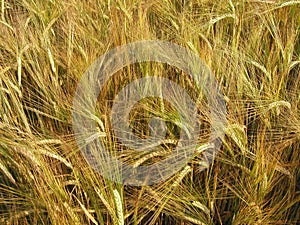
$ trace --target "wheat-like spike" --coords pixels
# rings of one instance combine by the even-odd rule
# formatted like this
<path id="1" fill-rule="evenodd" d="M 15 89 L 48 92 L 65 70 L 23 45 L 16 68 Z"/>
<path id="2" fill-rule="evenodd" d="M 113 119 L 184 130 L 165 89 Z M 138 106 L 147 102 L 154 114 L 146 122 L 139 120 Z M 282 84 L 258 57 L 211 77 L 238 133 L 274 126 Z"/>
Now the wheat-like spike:
<path id="1" fill-rule="evenodd" d="M 36 144 L 42 145 L 55 144 L 62 144 L 62 141 L 58 139 L 45 139 L 37 141 L 36 140 Z"/>
<path id="2" fill-rule="evenodd" d="M 172 188 L 177 187 L 182 180 L 188 173 L 192 171 L 192 169 L 188 164 L 180 173 L 177 178 L 171 186 Z"/>
<path id="3" fill-rule="evenodd" d="M 104 205 L 105 205 L 106 208 L 113 219 L 115 221 L 116 219 L 115 216 L 116 218 L 114 210 L 110 205 L 109 203 L 105 198 L 101 192 L 99 188 L 95 187 L 94 188 L 94 189 Z"/>
<path id="4" fill-rule="evenodd" d="M 8 178 L 11 182 L 15 184 L 16 182 L 12 175 L 6 167 L 0 162 L 0 172 L 2 169 L 2 171 Z"/>
<path id="5" fill-rule="evenodd" d="M 116 190 L 113 190 L 114 198 L 116 207 L 117 215 L 118 220 L 116 225 L 124 225 L 124 220 L 123 207 L 121 197 L 118 191 L 118 190 L 114 189 Z"/>
<path id="6" fill-rule="evenodd" d="M 146 155 L 139 159 L 134 162 L 132 166 L 134 167 L 132 168 L 135 168 L 139 166 L 146 161 L 154 157 L 160 156 L 164 156 L 168 154 L 168 151 L 167 151 L 163 149 L 163 150 L 156 151 Z"/>
<path id="7" fill-rule="evenodd" d="M 195 224 L 200 225 L 208 225 L 204 223 L 195 218 L 193 218 L 189 216 L 183 216 L 183 218 Z"/>
<path id="8" fill-rule="evenodd" d="M 98 223 L 95 219 L 91 214 L 90 212 L 92 211 L 86 210 L 88 209 L 84 206 L 85 205 L 81 203 L 78 198 L 74 196 L 75 198 L 78 202 L 80 206 L 86 215 L 93 223 L 93 224 L 98 225 Z"/>
<path id="9" fill-rule="evenodd" d="M 281 114 L 280 113 L 280 111 L 279 107 L 282 106 L 286 107 L 290 110 L 291 109 L 291 105 L 290 103 L 286 101 L 281 100 L 279 101 L 278 101 L 270 103 L 268 107 L 265 111 L 266 112 L 272 109 L 272 108 L 276 108 L 277 115 Z"/>
<path id="10" fill-rule="evenodd" d="M 203 204 L 198 201 L 192 201 L 192 205 L 200 209 L 208 215 L 210 215 L 210 210 Z"/>
<path id="11" fill-rule="evenodd" d="M 68 167 L 72 169 L 73 167 L 66 159 L 59 155 L 55 153 L 53 153 L 44 149 L 39 149 L 39 153 L 41 153 L 41 154 L 55 159 L 60 161 L 66 165 Z"/>

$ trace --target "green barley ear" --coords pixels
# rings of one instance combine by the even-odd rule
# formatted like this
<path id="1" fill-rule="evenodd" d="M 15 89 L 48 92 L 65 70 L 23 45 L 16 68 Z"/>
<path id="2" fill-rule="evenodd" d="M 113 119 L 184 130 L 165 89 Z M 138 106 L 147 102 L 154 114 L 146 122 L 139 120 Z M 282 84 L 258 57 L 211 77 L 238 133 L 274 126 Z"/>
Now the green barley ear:
<path id="1" fill-rule="evenodd" d="M 281 114 L 280 108 L 286 108 L 290 110 L 291 110 L 291 104 L 289 102 L 281 100 L 282 101 L 279 101 L 273 102 L 269 104 L 267 109 L 265 110 L 266 112 L 271 110 L 274 109 L 275 109 L 277 117 L 278 115 L 279 117 L 280 112 Z"/>
<path id="2" fill-rule="evenodd" d="M 116 225 L 124 225 L 124 221 L 123 206 L 120 194 L 118 190 L 116 189 L 113 190 L 115 204 L 117 217 Z"/>
<path id="3" fill-rule="evenodd" d="M 239 147 L 242 152 L 243 155 L 245 155 L 247 151 L 247 141 L 246 126 L 243 126 L 239 124 L 235 123 L 236 124 L 231 124 L 227 126 L 225 132 L 228 137 Z"/>

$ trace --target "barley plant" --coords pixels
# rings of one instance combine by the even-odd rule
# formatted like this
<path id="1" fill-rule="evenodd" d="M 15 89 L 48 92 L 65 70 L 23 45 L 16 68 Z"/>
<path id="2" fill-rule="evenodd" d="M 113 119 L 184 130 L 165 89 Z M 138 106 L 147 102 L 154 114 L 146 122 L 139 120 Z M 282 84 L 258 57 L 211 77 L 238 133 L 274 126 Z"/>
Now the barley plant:
<path id="1" fill-rule="evenodd" d="M 229 0 L 219 1 L 195 0 L 1 0 L 0 29 L 0 224 L 51 224 L 68 225 L 91 224 L 124 225 L 208 224 L 300 224 L 300 2 L 281 0 Z M 177 102 L 175 106 L 157 97 L 141 99 L 132 109 L 129 118 L 130 126 L 137 137 L 147 140 L 150 133 L 149 124 L 154 117 L 165 122 L 165 140 L 155 146 L 147 146 L 137 151 L 121 144 L 114 134 L 109 115 L 118 92 L 125 86 L 136 79 L 148 76 L 164 77 L 175 82 L 186 91 L 197 105 L 201 128 L 198 136 L 196 152 L 179 171 L 167 179 L 152 185 L 131 186 L 112 181 L 96 171 L 84 158 L 75 139 L 72 124 L 73 101 L 77 85 L 85 71 L 96 59 L 115 47 L 142 40 L 164 40 L 185 47 L 200 57 L 212 71 L 222 91 L 226 105 L 226 125 L 221 147 L 211 164 L 205 164 L 201 158 L 202 153 L 214 147 L 207 142 L 211 131 L 211 113 L 207 99 L 188 74 L 167 64 L 155 62 L 146 62 L 129 65 L 114 74 L 99 95 L 94 119 L 99 131 L 84 142 L 100 139 L 111 154 L 135 167 L 149 165 L 165 158 L 176 148 L 180 132 L 186 129 L 178 118 L 178 110 L 184 111 L 186 105 Z M 153 88 L 149 82 L 144 88 Z"/>

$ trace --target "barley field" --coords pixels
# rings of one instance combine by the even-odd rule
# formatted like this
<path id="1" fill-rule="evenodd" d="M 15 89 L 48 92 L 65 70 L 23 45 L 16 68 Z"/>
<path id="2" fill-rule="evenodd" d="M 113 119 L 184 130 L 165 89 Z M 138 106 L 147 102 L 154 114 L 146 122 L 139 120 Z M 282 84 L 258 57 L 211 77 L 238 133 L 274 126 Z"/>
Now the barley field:
<path id="1" fill-rule="evenodd" d="M 300 1 L 274 0 L 229 0 L 219 1 L 195 0 L 1 0 L 0 10 L 0 224 L 15 225 L 55 224 L 60 225 L 132 225 L 180 225 L 279 224 L 295 225 L 300 224 Z M 184 131 L 184 125 L 178 121 L 178 111 L 184 112 L 189 107 L 174 97 L 175 106 L 159 98 L 145 98 L 133 107 L 128 121 L 136 137 L 146 140 L 149 135 L 149 122 L 153 116 L 166 122 L 165 142 L 158 145 L 149 153 L 147 147 L 137 150 L 125 146 L 117 139 L 111 125 L 110 113 L 117 95 L 123 87 L 137 79 L 150 76 L 163 77 L 176 83 L 185 90 L 196 104 L 201 128 L 197 138 L 197 149 L 185 164 L 172 176 L 151 185 L 130 185 L 108 179 L 92 167 L 83 155 L 80 146 L 87 139 L 75 137 L 73 126 L 74 99 L 77 87 L 85 71 L 101 56 L 116 47 L 143 40 L 162 40 L 182 46 L 201 58 L 213 74 L 222 92 L 226 111 L 226 121 L 219 151 L 209 165 L 204 165 L 201 156 L 208 146 L 212 117 L 207 98 L 201 89 L 195 87 L 195 83 L 185 72 L 164 63 L 154 62 L 144 62 L 128 65 L 115 73 L 99 94 L 93 119 L 99 132 L 90 136 L 102 141 L 109 153 L 136 168 L 142 165 L 150 165 L 161 160 L 173 151 L 179 138 L 178 134 Z M 147 88 L 154 88 L 148 80 Z"/>

